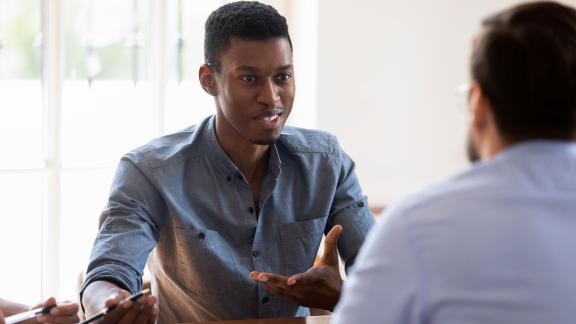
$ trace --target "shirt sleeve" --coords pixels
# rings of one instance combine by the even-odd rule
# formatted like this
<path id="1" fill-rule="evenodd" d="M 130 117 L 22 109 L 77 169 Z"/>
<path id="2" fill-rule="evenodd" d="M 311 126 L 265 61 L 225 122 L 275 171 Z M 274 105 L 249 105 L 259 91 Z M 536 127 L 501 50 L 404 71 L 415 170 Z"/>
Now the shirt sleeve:
<path id="1" fill-rule="evenodd" d="M 368 237 L 364 246 L 361 250 L 353 271 L 344 285 L 342 296 L 333 315 L 332 324 L 359 323 L 399 324 L 422 323 L 420 311 L 422 303 L 421 287 L 423 280 L 419 277 L 416 254 L 412 250 L 408 239 L 405 221 L 398 212 L 393 210 L 384 214 Z"/>
<path id="2" fill-rule="evenodd" d="M 338 241 L 338 250 L 348 272 L 351 265 L 353 265 L 359 250 L 375 221 L 368 205 L 367 198 L 362 192 L 358 179 L 355 173 L 355 165 L 351 158 L 344 152 L 340 150 L 337 166 L 339 172 L 337 185 L 330 213 L 330 216 L 325 231 L 326 235 L 335 224 L 340 224 L 343 229 Z"/>
<path id="3" fill-rule="evenodd" d="M 163 199 L 151 181 L 151 172 L 141 165 L 132 153 L 122 158 L 116 172 L 107 206 L 100 217 L 100 228 L 93 247 L 87 271 L 86 279 L 81 290 L 81 295 L 88 284 L 100 280 L 112 282 L 133 293 L 142 289 L 142 282 L 141 278 L 149 253 L 156 245 L 165 208 Z"/>

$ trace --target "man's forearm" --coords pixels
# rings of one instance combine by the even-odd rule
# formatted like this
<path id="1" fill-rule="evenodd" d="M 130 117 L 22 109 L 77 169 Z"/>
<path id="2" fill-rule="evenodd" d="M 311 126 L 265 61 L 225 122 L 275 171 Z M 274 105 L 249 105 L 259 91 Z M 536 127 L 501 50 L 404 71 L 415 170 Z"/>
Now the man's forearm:
<path id="1" fill-rule="evenodd" d="M 27 305 L 17 303 L 2 299 L 0 299 L 0 309 L 6 317 L 23 312 L 28 310 L 29 306 Z"/>

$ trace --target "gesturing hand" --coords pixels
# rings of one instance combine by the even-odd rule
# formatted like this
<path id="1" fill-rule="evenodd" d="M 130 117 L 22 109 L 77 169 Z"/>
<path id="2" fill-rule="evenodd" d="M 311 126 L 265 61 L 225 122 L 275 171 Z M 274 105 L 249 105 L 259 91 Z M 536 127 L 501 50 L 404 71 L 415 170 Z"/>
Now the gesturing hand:
<path id="1" fill-rule="evenodd" d="M 339 299 L 342 284 L 342 280 L 339 270 L 339 264 L 337 248 L 337 241 L 342 230 L 342 226 L 336 224 L 326 236 L 324 244 L 324 252 L 319 264 L 302 273 L 296 274 L 289 277 L 271 273 L 265 273 L 253 271 L 249 274 L 252 279 L 261 283 L 269 290 L 275 294 L 303 306 L 333 310 Z"/>

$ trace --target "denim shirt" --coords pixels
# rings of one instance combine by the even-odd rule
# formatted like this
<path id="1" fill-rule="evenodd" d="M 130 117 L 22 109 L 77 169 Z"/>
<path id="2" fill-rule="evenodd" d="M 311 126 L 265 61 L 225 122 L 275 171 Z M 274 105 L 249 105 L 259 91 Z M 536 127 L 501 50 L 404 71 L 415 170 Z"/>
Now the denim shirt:
<path id="1" fill-rule="evenodd" d="M 83 289 L 94 280 L 112 281 L 132 292 L 142 289 L 142 273 L 147 261 L 152 275 L 152 289 L 159 298 L 159 323 L 166 323 L 268 317 L 306 316 L 309 310 L 272 294 L 248 277 L 251 270 L 289 275 L 304 272 L 313 265 L 322 238 L 336 223 L 344 226 L 337 248 L 347 268 L 352 264 L 365 237 L 374 222 L 354 171 L 354 163 L 340 148 L 334 136 L 318 131 L 286 127 L 276 143 L 270 146 L 268 171 L 262 182 L 259 211 L 257 216 L 249 183 L 220 147 L 215 134 L 215 119 L 213 115 L 197 125 L 180 132 L 160 138 L 127 154 L 121 159 L 113 182 L 107 207 L 100 216 L 100 229 L 94 244 Z"/>

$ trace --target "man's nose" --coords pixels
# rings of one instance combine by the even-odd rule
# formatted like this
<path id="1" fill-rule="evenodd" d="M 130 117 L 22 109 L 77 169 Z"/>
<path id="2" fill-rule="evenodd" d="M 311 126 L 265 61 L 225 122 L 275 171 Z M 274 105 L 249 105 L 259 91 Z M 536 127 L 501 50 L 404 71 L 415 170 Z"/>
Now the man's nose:
<path id="1" fill-rule="evenodd" d="M 279 87 L 271 80 L 269 80 L 263 84 L 258 94 L 258 101 L 265 104 L 269 106 L 275 106 L 280 100 L 279 91 Z"/>

